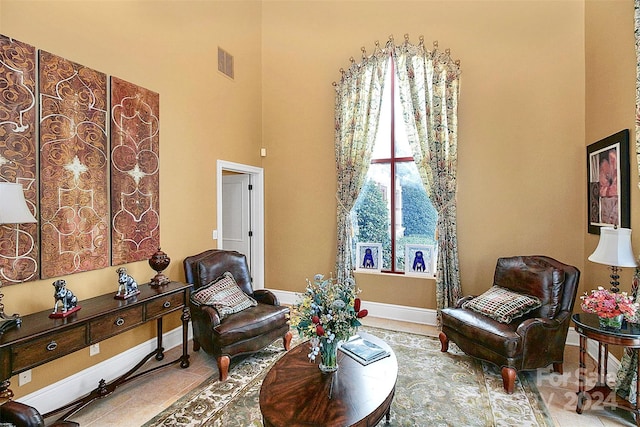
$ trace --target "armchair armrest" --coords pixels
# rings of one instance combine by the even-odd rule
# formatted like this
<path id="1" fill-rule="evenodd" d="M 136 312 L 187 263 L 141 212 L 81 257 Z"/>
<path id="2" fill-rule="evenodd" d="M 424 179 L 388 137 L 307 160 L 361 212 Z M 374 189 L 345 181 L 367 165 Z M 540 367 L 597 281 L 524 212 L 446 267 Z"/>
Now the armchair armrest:
<path id="1" fill-rule="evenodd" d="M 462 297 L 457 301 L 455 306 L 456 308 L 460 308 L 462 305 L 464 303 L 476 297 L 475 295 L 469 295 Z"/>
<path id="2" fill-rule="evenodd" d="M 516 331 L 519 335 L 523 337 L 535 329 L 558 329 L 568 320 L 570 313 L 566 311 L 561 311 L 556 317 L 552 319 L 542 318 L 531 318 L 524 321 L 519 325 Z"/>
<path id="3" fill-rule="evenodd" d="M 211 324 L 211 327 L 214 328 L 220 324 L 221 320 L 218 311 L 214 308 L 210 306 L 203 305 L 198 307 L 199 311 L 202 313 L 201 317 L 208 317 Z"/>
<path id="4" fill-rule="evenodd" d="M 276 295 L 272 292 L 268 290 L 264 289 L 259 289 L 254 291 L 253 298 L 257 301 L 261 303 L 277 306 L 281 305 Z"/>

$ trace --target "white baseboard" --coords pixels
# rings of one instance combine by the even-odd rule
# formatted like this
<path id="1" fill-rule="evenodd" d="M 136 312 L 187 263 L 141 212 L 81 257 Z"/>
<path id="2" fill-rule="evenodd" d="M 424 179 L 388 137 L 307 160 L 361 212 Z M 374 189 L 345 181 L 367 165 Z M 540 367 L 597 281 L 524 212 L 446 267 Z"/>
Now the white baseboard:
<path id="1" fill-rule="evenodd" d="M 394 320 L 410 322 L 434 326 L 437 326 L 437 310 L 394 305 L 382 303 L 363 301 L 363 305 L 367 308 L 371 316 Z M 283 304 L 294 304 L 297 300 L 297 293 L 286 291 L 272 290 Z M 569 327 L 566 345 L 579 347 L 579 335 L 573 327 Z M 621 362 L 609 352 L 608 359 L 608 369 L 609 375 L 615 375 Z M 597 361 L 598 355 L 598 343 L 589 339 L 587 349 L 587 354 Z"/>
<path id="2" fill-rule="evenodd" d="M 366 301 L 361 302 L 367 309 L 370 316 L 377 317 L 393 320 L 404 321 L 415 323 L 436 326 L 436 310 L 381 303 Z M 278 298 L 282 304 L 293 305 L 298 301 L 298 293 L 288 291 L 276 290 L 271 290 Z"/>
<path id="3" fill-rule="evenodd" d="M 85 395 L 97 387 L 99 379 L 103 379 L 108 382 L 122 375 L 155 349 L 157 339 L 153 338 L 120 354 L 21 398 L 16 400 L 36 408 L 42 413 L 46 413 Z M 437 325 L 436 310 L 419 308 L 374 302 L 362 301 L 371 316 L 434 326 Z M 182 344 L 182 328 L 178 327 L 162 335 L 165 351 Z M 291 305 L 297 302 L 298 294 L 290 291 L 272 290 L 281 303 Z M 573 328 L 569 328 L 566 345 L 579 346 L 579 336 Z M 618 359 L 609 354 L 608 365 L 610 375 L 615 375 L 620 364 Z M 598 344 L 594 341 L 589 339 L 587 352 L 596 361 L 598 353 Z M 193 337 L 190 324 L 189 331 L 189 338 Z"/>
<path id="4" fill-rule="evenodd" d="M 145 357 L 156 349 L 156 338 L 153 338 L 113 357 L 48 386 L 15 400 L 34 407 L 42 414 L 49 412 L 88 394 L 97 387 L 100 379 L 104 379 L 108 383 L 122 375 L 128 371 Z M 163 347 L 167 350 L 182 344 L 182 327 L 180 326 L 163 334 Z M 189 325 L 189 338 L 193 337 L 191 325 Z M 154 363 L 155 359 L 151 357 L 149 364 Z M 157 363 L 166 363 L 166 359 Z"/>

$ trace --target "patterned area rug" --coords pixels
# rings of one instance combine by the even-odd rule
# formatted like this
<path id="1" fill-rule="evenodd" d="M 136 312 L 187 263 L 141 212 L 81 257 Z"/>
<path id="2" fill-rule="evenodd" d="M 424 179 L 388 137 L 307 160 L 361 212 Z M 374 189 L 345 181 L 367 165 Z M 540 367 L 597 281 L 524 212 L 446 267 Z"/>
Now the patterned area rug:
<path id="1" fill-rule="evenodd" d="M 399 368 L 395 397 L 392 405 L 390 426 L 553 426 L 553 422 L 533 382 L 534 375 L 519 374 L 514 394 L 508 396 L 503 390 L 498 367 L 480 362 L 465 355 L 452 342 L 447 353 L 441 353 L 439 340 L 430 337 L 363 326 L 364 331 L 383 339 L 392 347 L 397 357 Z M 217 379 L 217 373 L 164 411 L 145 424 L 145 427 L 158 426 L 262 426 L 259 404 L 259 392 L 263 378 L 271 367 L 285 352 L 278 341 L 265 350 L 232 363 L 228 380 L 221 384 Z M 301 342 L 294 333 L 293 347 Z"/>

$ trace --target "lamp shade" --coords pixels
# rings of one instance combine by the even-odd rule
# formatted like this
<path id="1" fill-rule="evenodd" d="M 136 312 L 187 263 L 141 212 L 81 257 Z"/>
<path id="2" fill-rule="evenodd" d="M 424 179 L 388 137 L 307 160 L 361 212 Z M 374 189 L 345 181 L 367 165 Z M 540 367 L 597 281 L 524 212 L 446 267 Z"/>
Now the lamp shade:
<path id="1" fill-rule="evenodd" d="M 588 260 L 594 262 L 611 266 L 624 267 L 635 267 L 637 264 L 631 245 L 631 229 L 625 228 L 602 227 L 600 230 L 600 239 L 598 245 L 593 253 L 588 258 Z"/>
<path id="2" fill-rule="evenodd" d="M 0 182 L 0 224 L 10 224 L 33 223 L 38 222 L 31 213 L 26 203 L 22 185 L 18 183 Z"/>

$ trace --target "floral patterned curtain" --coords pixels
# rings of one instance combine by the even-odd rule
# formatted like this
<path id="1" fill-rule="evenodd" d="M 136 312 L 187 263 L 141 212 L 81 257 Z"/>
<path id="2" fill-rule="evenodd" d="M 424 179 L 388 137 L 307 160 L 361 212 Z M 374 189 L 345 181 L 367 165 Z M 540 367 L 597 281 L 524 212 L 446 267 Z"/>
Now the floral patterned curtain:
<path id="1" fill-rule="evenodd" d="M 626 347 L 618 369 L 615 386 L 615 390 L 618 395 L 628 401 L 633 405 L 635 405 L 637 398 L 636 394 L 638 355 L 634 349 Z M 638 295 L 638 287 L 640 283 L 640 268 L 636 267 L 633 278 L 631 290 L 635 302 L 640 302 L 640 295 Z M 638 21 L 638 3 L 640 0 L 636 0 L 636 24 Z"/>
<path id="2" fill-rule="evenodd" d="M 409 43 L 405 34 L 405 42 L 392 50 L 396 66 L 401 102 L 405 108 L 403 115 L 409 140 L 417 166 L 427 193 L 438 212 L 437 239 L 438 251 L 436 283 L 437 310 L 454 305 L 461 295 L 457 241 L 457 210 L 456 205 L 457 177 L 457 112 L 460 82 L 460 61 L 453 61 L 448 50 L 443 52 L 438 50 L 435 42 L 433 52 L 425 49 L 422 36 L 418 46 Z"/>
<path id="3" fill-rule="evenodd" d="M 616 393 L 621 397 L 627 400 L 634 406 L 637 400 L 636 391 L 637 376 L 638 356 L 637 352 L 630 348 L 625 348 L 617 373 L 615 389 Z M 634 9 L 636 65 L 636 144 L 637 162 L 640 167 L 640 0 L 634 0 Z M 638 295 L 638 285 L 640 281 L 640 268 L 636 268 L 634 275 L 631 292 L 634 297 L 636 302 L 640 302 L 640 295 Z"/>
<path id="4" fill-rule="evenodd" d="M 384 81 L 389 54 L 376 46 L 375 52 L 368 58 L 363 51 L 363 62 L 357 63 L 351 58 L 352 66 L 346 71 L 342 71 L 341 81 L 335 84 L 336 91 L 335 106 L 335 149 L 337 176 L 337 249 L 336 270 L 339 281 L 352 276 L 353 267 L 352 246 L 352 224 L 351 211 L 362 187 L 369 165 L 379 119 Z"/>

